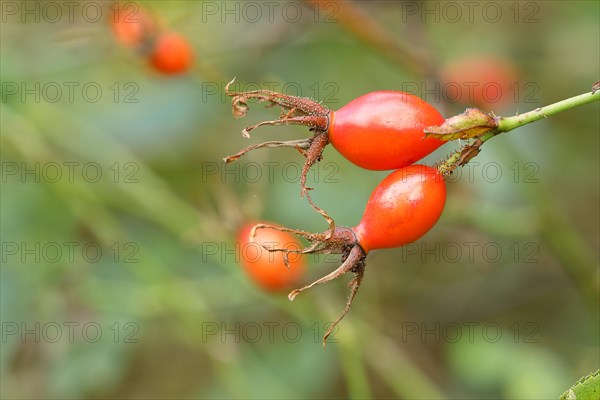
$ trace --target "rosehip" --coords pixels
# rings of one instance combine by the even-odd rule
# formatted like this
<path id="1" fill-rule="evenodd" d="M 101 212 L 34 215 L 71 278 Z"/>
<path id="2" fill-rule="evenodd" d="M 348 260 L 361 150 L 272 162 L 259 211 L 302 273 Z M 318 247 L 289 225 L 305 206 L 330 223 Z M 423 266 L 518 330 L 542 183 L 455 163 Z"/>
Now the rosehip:
<path id="1" fill-rule="evenodd" d="M 356 236 L 358 243 L 366 254 L 369 250 L 397 247 L 416 241 L 431 229 L 439 219 L 445 205 L 446 193 L 445 181 L 436 169 L 423 165 L 411 165 L 395 171 L 386 177 L 376 188 L 371 195 L 360 223 L 352 229 Z"/>
<path id="2" fill-rule="evenodd" d="M 177 33 L 172 32 L 160 35 L 156 41 L 149 57 L 151 65 L 158 71 L 168 75 L 179 74 L 188 71 L 193 61 L 193 52 L 188 40 L 184 37 Z"/>
<path id="3" fill-rule="evenodd" d="M 239 231 L 237 238 L 240 260 L 247 273 L 254 282 L 267 291 L 276 291 L 288 288 L 299 280 L 305 269 L 305 261 L 302 255 L 298 254 L 289 255 L 287 267 L 283 255 L 271 252 L 263 247 L 264 246 L 270 249 L 284 248 L 301 249 L 301 244 L 296 237 L 288 233 L 272 229 L 266 230 L 262 229 L 256 231 L 254 241 L 251 241 L 251 235 L 254 224 L 245 224 Z"/>
<path id="4" fill-rule="evenodd" d="M 443 144 L 441 140 L 426 137 L 422 129 L 443 123 L 444 119 L 435 108 L 418 97 L 407 93 L 394 91 L 377 91 L 359 97 L 336 111 L 332 111 L 329 116 L 328 137 L 333 146 L 347 159 L 360 167 L 371 170 L 386 170 L 399 168 L 414 163 L 432 152 Z"/>
<path id="5" fill-rule="evenodd" d="M 252 98 L 278 105 L 285 111 L 279 120 L 263 122 L 245 129 L 244 135 L 259 126 L 266 125 L 298 124 L 308 126 L 317 133 L 310 139 L 281 142 L 269 142 L 249 147 L 232 156 L 225 158 L 226 162 L 233 161 L 252 149 L 263 147 L 292 147 L 305 150 L 307 169 L 319 160 L 326 144 L 331 143 L 346 158 L 358 166 L 371 170 L 387 170 L 400 168 L 413 163 L 429 154 L 442 145 L 443 141 L 433 138 L 426 138 L 423 129 L 430 126 L 441 125 L 444 119 L 434 107 L 412 94 L 396 91 L 379 91 L 366 94 L 357 98 L 336 111 L 332 111 L 309 99 L 263 90 L 248 92 L 232 92 L 226 87 L 227 95 L 233 96 L 234 116 L 243 117 L 248 109 L 247 101 Z"/>
<path id="6" fill-rule="evenodd" d="M 142 7 L 138 7 L 137 10 L 129 11 L 127 7 L 120 6 L 116 9 L 114 14 L 111 19 L 111 24 L 113 32 L 117 40 L 122 44 L 129 47 L 135 47 L 141 50 L 145 46 L 153 39 L 157 31 L 156 23 L 153 17 Z"/>
<path id="7" fill-rule="evenodd" d="M 374 190 L 371 195 L 359 224 L 352 228 L 337 227 L 329 234 L 314 234 L 292 229 L 266 225 L 258 225 L 257 228 L 271 228 L 275 230 L 292 233 L 305 238 L 311 242 L 311 246 L 301 251 L 301 253 L 341 253 L 343 262 L 336 270 L 306 286 L 292 291 L 288 296 L 292 300 L 301 292 L 314 286 L 328 282 L 352 271 L 356 275 L 350 283 L 351 291 L 344 311 L 329 328 L 323 338 L 324 343 L 335 327 L 347 313 L 358 291 L 364 275 L 366 254 L 371 250 L 403 246 L 417 240 L 427 233 L 437 222 L 444 208 L 446 197 L 445 181 L 437 169 L 422 165 L 410 165 L 397 170 L 388 175 Z M 287 252 L 284 248 L 276 250 Z M 297 254 L 297 249 L 291 250 Z"/>
<path id="8" fill-rule="evenodd" d="M 441 79 L 449 99 L 464 104 L 482 107 L 503 107 L 512 101 L 518 86 L 514 86 L 518 78 L 517 68 L 508 60 L 491 55 L 478 54 L 459 58 L 449 63 L 441 69 Z"/>

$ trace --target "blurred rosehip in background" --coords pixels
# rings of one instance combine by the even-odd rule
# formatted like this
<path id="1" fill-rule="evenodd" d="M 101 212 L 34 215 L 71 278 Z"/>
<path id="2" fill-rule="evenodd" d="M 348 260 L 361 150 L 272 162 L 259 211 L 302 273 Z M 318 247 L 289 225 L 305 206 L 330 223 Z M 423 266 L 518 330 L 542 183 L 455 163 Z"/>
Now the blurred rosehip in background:
<path id="1" fill-rule="evenodd" d="M 239 246 L 240 262 L 252 280 L 266 291 L 278 291 L 291 288 L 303 274 L 305 269 L 305 261 L 302 255 L 293 253 L 289 254 L 289 266 L 285 265 L 282 252 L 270 252 L 262 246 L 273 248 L 301 249 L 302 245 L 296 237 L 289 233 L 271 229 L 258 229 L 252 242 L 251 237 L 251 232 L 256 223 L 247 223 L 238 231 L 237 242 Z"/>
<path id="2" fill-rule="evenodd" d="M 519 76 L 517 69 L 510 61 L 494 55 L 484 54 L 474 54 L 455 59 L 443 66 L 440 72 L 440 76 L 445 93 L 449 101 L 461 103 L 467 105 L 481 107 L 488 109 L 503 108 L 518 100 L 519 84 L 518 80 Z"/>

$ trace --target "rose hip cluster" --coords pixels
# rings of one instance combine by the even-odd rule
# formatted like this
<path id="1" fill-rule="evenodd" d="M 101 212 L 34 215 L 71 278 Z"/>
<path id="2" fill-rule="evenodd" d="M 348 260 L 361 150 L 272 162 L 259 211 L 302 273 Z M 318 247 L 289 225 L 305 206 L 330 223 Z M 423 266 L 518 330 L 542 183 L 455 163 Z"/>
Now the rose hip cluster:
<path id="1" fill-rule="evenodd" d="M 308 285 L 292 291 L 288 296 L 291 301 L 301 292 L 316 285 L 330 281 L 348 272 L 355 274 L 350 284 L 350 294 L 343 312 L 329 328 L 323 339 L 324 343 L 334 328 L 348 311 L 363 279 L 366 255 L 372 250 L 397 247 L 416 241 L 434 226 L 443 211 L 446 197 L 445 181 L 437 168 L 413 164 L 446 142 L 435 138 L 426 138 L 423 130 L 428 127 L 441 125 L 445 120 L 434 107 L 414 95 L 396 91 L 377 91 L 360 96 L 335 112 L 312 100 L 266 90 L 242 92 L 230 91 L 231 82 L 226 88 L 227 94 L 232 97 L 233 113 L 238 118 L 247 115 L 249 100 L 255 100 L 280 107 L 282 111 L 279 119 L 263 122 L 243 129 L 243 135 L 249 138 L 249 132 L 260 126 L 293 124 L 307 126 L 313 134 L 307 139 L 284 141 L 270 141 L 250 146 L 236 154 L 225 158 L 225 162 L 232 162 L 251 150 L 269 147 L 289 147 L 297 149 L 306 158 L 300 181 L 301 196 L 306 197 L 312 207 L 329 222 L 329 229 L 322 233 L 313 233 L 267 224 L 259 224 L 244 232 L 250 242 L 254 240 L 259 231 L 268 229 L 298 235 L 311 243 L 307 248 L 264 248 L 270 252 L 282 252 L 287 266 L 290 253 L 333 253 L 342 255 L 342 262 L 339 268 Z M 395 170 L 374 189 L 368 201 L 360 223 L 354 227 L 337 227 L 333 219 L 310 198 L 310 188 L 306 187 L 306 176 L 311 167 L 322 158 L 323 150 L 329 143 L 351 163 L 369 170 Z"/>

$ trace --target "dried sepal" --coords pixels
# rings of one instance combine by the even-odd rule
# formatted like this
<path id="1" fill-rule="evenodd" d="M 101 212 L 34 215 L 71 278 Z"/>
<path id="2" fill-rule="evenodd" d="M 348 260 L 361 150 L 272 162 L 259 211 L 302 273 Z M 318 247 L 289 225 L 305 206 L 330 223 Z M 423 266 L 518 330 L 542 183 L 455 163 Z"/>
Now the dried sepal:
<path id="1" fill-rule="evenodd" d="M 336 269 L 328 274 L 305 286 L 291 291 L 288 295 L 289 300 L 293 301 L 298 294 L 317 285 L 323 284 L 336 279 L 351 271 L 355 276 L 348 285 L 351 289 L 344 309 L 340 315 L 330 326 L 323 338 L 323 345 L 338 324 L 348 312 L 362 282 L 366 265 L 365 260 L 367 255 L 358 243 L 353 231 L 349 228 L 335 228 L 333 232 L 315 233 L 266 224 L 258 224 L 253 227 L 250 233 L 250 241 L 253 242 L 258 229 L 273 229 L 294 234 L 308 240 L 311 244 L 307 247 L 302 249 L 274 248 L 262 245 L 268 252 L 282 252 L 287 267 L 289 253 L 308 254 L 342 254 L 341 265 Z"/>

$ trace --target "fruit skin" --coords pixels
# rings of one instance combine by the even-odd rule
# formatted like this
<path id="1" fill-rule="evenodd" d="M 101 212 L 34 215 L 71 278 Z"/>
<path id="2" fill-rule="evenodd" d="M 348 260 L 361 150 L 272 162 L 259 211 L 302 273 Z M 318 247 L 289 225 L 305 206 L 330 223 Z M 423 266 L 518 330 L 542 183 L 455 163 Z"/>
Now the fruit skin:
<path id="1" fill-rule="evenodd" d="M 385 170 L 396 169 L 414 163 L 432 152 L 445 143 L 438 139 L 426 138 L 423 129 L 430 126 L 441 125 L 445 118 L 430 104 L 411 94 L 397 91 L 376 91 L 360 96 L 336 111 L 332 111 L 329 117 L 329 141 L 343 156 L 356 165 L 369 170 Z"/>
<path id="2" fill-rule="evenodd" d="M 306 266 L 304 256 L 293 253 L 289 255 L 289 270 L 286 266 L 281 252 L 270 252 L 261 246 L 262 243 L 270 248 L 302 249 L 302 245 L 296 237 L 289 233 L 271 229 L 257 229 L 254 243 L 250 241 L 250 234 L 256 223 L 246 223 L 238 232 L 237 239 L 240 262 L 252 280 L 265 290 L 274 292 L 289 288 L 298 282 L 304 273 Z"/>
<path id="3" fill-rule="evenodd" d="M 438 220 L 444 208 L 446 197 L 446 188 L 444 179 L 435 168 L 423 165 L 412 165 L 397 170 L 388 175 L 373 191 L 367 203 L 362 219 L 358 225 L 352 229 L 360 246 L 367 253 L 371 250 L 398 247 L 416 241 L 432 228 Z"/>
<path id="4" fill-rule="evenodd" d="M 187 39 L 178 33 L 172 32 L 168 32 L 161 35 L 157 38 L 151 53 L 149 57 L 151 65 L 158 71 L 166 75 L 180 74 L 188 71 L 192 64 L 193 60 L 193 51 Z"/>

